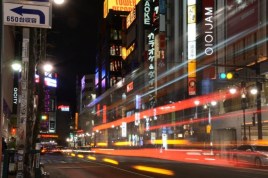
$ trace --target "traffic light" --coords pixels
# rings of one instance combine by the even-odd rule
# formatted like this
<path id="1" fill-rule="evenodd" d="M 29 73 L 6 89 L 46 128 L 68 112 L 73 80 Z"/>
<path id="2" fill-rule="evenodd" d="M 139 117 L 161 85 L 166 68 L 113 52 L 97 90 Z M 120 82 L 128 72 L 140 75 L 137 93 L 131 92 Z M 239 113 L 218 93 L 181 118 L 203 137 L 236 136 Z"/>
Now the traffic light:
<path id="1" fill-rule="evenodd" d="M 224 81 L 224 79 L 229 80 L 231 80 L 239 77 L 238 73 L 232 72 L 229 72 L 225 73 L 220 73 L 219 75 L 219 79 L 223 79 Z"/>

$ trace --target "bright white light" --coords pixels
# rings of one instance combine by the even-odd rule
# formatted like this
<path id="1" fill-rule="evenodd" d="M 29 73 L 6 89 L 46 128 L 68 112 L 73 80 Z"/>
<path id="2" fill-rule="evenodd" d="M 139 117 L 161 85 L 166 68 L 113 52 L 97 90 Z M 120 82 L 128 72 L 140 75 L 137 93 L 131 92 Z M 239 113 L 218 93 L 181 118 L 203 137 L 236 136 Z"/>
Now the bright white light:
<path id="1" fill-rule="evenodd" d="M 51 64 L 45 64 L 43 67 L 44 71 L 47 72 L 51 72 L 53 68 Z"/>
<path id="2" fill-rule="evenodd" d="M 63 4 L 64 2 L 64 0 L 55 0 L 53 1 L 57 4 Z"/>
<path id="3" fill-rule="evenodd" d="M 218 103 L 215 101 L 211 101 L 211 105 L 214 106 Z"/>
<path id="4" fill-rule="evenodd" d="M 19 63 L 13 63 L 11 66 L 14 71 L 21 71 L 21 64 Z"/>
<path id="5" fill-rule="evenodd" d="M 195 100 L 194 103 L 197 107 L 200 103 L 200 101 L 199 100 Z"/>
<path id="6" fill-rule="evenodd" d="M 258 91 L 257 88 L 252 88 L 250 91 L 251 94 L 256 95 Z"/>
<path id="7" fill-rule="evenodd" d="M 236 88 L 230 88 L 229 91 L 231 94 L 235 94 L 237 92 Z"/>

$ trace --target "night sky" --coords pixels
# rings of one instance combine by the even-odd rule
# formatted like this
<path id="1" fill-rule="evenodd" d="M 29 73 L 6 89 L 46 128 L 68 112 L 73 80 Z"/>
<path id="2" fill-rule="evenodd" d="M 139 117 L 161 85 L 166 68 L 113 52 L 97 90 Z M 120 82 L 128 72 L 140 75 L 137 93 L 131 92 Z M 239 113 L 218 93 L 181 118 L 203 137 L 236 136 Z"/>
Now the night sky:
<path id="1" fill-rule="evenodd" d="M 102 0 L 65 0 L 65 4 L 60 6 L 53 4 L 52 17 L 52 29 L 47 31 L 47 44 L 48 42 L 47 53 L 48 56 L 53 56 L 55 65 L 55 70 L 59 76 L 57 93 L 58 103 L 69 103 L 72 109 L 74 109 L 76 99 L 75 92 L 76 76 L 80 77 L 85 74 L 94 74 L 95 63 L 98 34 L 99 29 L 97 27 L 100 25 L 102 17 Z M 75 113 L 75 110 L 71 111 Z"/>

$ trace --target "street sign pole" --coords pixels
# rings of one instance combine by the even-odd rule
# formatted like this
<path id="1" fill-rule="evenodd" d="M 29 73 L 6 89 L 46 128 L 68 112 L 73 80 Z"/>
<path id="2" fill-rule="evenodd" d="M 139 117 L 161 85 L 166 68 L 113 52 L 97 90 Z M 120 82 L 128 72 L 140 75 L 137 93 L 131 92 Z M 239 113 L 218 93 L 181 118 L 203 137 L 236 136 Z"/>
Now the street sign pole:
<path id="1" fill-rule="evenodd" d="M 28 107 L 31 101 L 29 101 L 30 96 L 29 87 L 29 79 L 28 75 L 29 71 L 29 57 L 30 35 L 30 27 L 39 28 L 51 28 L 52 18 L 52 7 L 50 0 L 27 1 L 15 0 L 6 0 L 1 2 L 1 27 L 0 34 L 1 32 L 0 42 L 1 42 L 0 46 L 2 50 L 2 25 L 21 26 L 23 27 L 22 55 L 22 67 L 20 85 L 20 99 L 17 126 L 17 144 L 19 157 L 16 177 L 24 178 L 24 164 L 27 152 L 29 147 L 27 139 L 27 122 L 29 119 L 29 115 L 30 115 Z M 2 121 L 2 90 L 1 88 L 0 95 L 0 118 Z M 0 66 L 0 87 L 2 88 L 2 82 L 1 67 L 2 58 L 1 57 Z M 0 130 L 0 136 L 2 136 L 2 131 Z M 0 124 L 0 129 L 3 127 Z M 1 50 L 0 55 L 2 55 Z"/>
<path id="2" fill-rule="evenodd" d="M 19 177 L 23 177 L 23 171 L 24 173 L 23 164 L 24 156 L 26 152 L 28 147 L 26 138 L 27 130 L 28 111 L 28 107 L 29 101 L 28 102 L 29 95 L 28 88 L 29 82 L 28 78 L 29 64 L 29 45 L 30 37 L 29 39 L 30 33 L 30 29 L 28 28 L 23 28 L 23 32 L 22 51 L 22 69 L 21 73 L 20 92 L 21 96 L 20 97 L 19 117 L 17 125 L 18 129 L 17 134 L 17 142 L 18 150 L 20 153 L 22 157 L 22 159 L 18 160 L 18 165 L 22 165 L 23 166 L 18 166 L 17 175 Z"/>
<path id="3" fill-rule="evenodd" d="M 2 93 L 2 53 L 3 49 L 2 51 L 3 45 L 2 47 L 3 41 L 3 23 L 2 19 L 3 9 L 3 3 L 1 0 L 0 5 L 0 12 L 1 16 L 0 23 L 0 136 L 2 140 L 2 121 L 3 111 L 2 100 L 3 102 L 2 96 L 3 98 Z M 2 149 L 2 141 L 0 144 L 0 157 L 2 161 L 2 154 L 3 156 Z M 0 166 L 0 174 L 2 171 L 2 166 Z"/>

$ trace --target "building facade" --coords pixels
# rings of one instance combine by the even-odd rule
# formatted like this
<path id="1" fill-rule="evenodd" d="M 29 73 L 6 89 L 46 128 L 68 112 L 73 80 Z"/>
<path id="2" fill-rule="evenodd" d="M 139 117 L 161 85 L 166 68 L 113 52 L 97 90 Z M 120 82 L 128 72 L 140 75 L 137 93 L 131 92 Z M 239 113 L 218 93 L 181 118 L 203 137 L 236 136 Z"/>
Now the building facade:
<path id="1" fill-rule="evenodd" d="M 182 141 L 197 143 L 206 147 L 215 146 L 220 149 L 226 149 L 233 144 L 239 144 L 243 141 L 267 140 L 266 97 L 266 85 L 267 42 L 265 41 L 267 34 L 266 20 L 267 16 L 265 9 L 267 5 L 266 1 L 259 0 L 253 1 L 240 1 L 228 0 L 224 1 L 208 0 L 199 1 L 191 0 L 176 1 L 170 0 L 141 0 L 131 8 L 114 8 L 117 6 L 109 6 L 109 0 L 104 2 L 108 4 L 108 9 L 102 28 L 99 52 L 97 56 L 96 83 L 97 98 L 88 105 L 90 112 L 95 114 L 93 131 L 94 135 L 94 145 L 99 146 L 161 146 L 168 148 L 185 146 Z M 117 73 L 120 80 L 111 81 L 115 67 L 113 57 L 119 57 L 115 54 L 120 56 L 119 60 L 123 67 Z M 118 47 L 113 43 L 114 37 L 122 29 L 122 34 L 120 40 L 121 50 L 116 53 Z M 221 79 L 220 75 L 225 73 L 230 72 L 236 77 L 231 80 Z M 257 87 L 258 91 L 257 95 L 251 96 L 248 90 L 253 87 Z M 228 89 L 234 86 L 240 91 L 234 95 L 230 94 Z M 121 29 L 113 30 L 113 25 L 122 23 Z M 123 12 L 117 9 L 126 9 Z"/>

